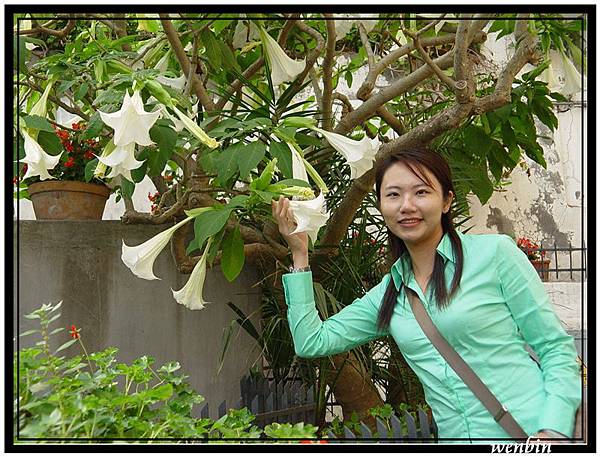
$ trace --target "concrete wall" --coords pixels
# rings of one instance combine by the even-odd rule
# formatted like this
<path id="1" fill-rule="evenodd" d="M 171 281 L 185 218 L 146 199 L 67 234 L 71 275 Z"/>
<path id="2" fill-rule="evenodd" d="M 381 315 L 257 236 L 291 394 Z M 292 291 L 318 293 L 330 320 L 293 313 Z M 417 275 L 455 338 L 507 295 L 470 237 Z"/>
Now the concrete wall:
<path id="1" fill-rule="evenodd" d="M 110 346 L 119 348 L 118 359 L 126 363 L 145 354 L 156 358 L 155 369 L 168 361 L 177 360 L 182 364 L 181 372 L 190 376 L 188 382 L 210 403 L 211 417 L 215 417 L 218 405 L 225 399 L 232 408 L 240 397 L 239 379 L 258 358 L 258 349 L 253 340 L 235 324 L 233 340 L 221 372 L 217 374 L 219 357 L 222 351 L 223 330 L 236 317 L 226 304 L 229 300 L 249 314 L 260 307 L 260 290 L 255 286 L 259 275 L 247 266 L 235 282 L 228 283 L 218 267 L 208 270 L 204 298 L 210 302 L 204 310 L 192 311 L 176 303 L 170 289 L 179 290 L 189 278 L 177 272 L 168 245 L 159 256 L 153 270 L 161 280 L 149 281 L 135 277 L 120 259 L 122 239 L 129 245 L 138 245 L 169 226 L 127 226 L 118 221 L 22 221 L 15 225 L 14 246 L 18 246 L 15 269 L 18 274 L 18 303 L 15 299 L 15 321 L 19 333 L 31 328 L 31 321 L 21 317 L 43 303 L 63 301 L 61 318 L 56 322 L 63 327 L 74 325 L 81 329 L 81 336 L 88 352 L 101 350 Z M 54 337 L 55 348 L 69 339 L 67 331 Z M 35 337 L 25 337 L 20 341 L 23 346 L 31 345 Z M 79 354 L 78 345 L 73 345 L 64 354 Z"/>

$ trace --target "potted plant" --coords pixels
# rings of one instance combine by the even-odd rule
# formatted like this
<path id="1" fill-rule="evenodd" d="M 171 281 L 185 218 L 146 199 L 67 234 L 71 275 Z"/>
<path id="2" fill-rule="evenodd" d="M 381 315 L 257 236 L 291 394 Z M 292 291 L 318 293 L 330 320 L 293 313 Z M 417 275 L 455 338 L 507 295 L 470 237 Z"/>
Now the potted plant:
<path id="1" fill-rule="evenodd" d="M 534 243 L 526 237 L 517 238 L 517 246 L 524 251 L 530 261 L 537 271 L 543 281 L 548 281 L 549 275 L 549 268 L 550 260 L 545 258 L 545 251 L 540 248 L 540 246 Z"/>
<path id="2" fill-rule="evenodd" d="M 91 219 L 101 220 L 106 202 L 111 191 L 101 179 L 93 176 L 94 168 L 97 163 L 96 156 L 100 156 L 102 148 L 97 138 L 85 138 L 86 123 L 82 121 L 72 124 L 70 128 L 54 125 L 54 131 L 62 146 L 62 152 L 55 167 L 51 171 L 50 176 L 57 179 L 42 179 L 39 175 L 27 177 L 28 163 L 22 163 L 19 180 L 16 176 L 13 183 L 19 187 L 19 197 L 25 196 L 31 199 L 36 219 L 71 220 Z"/>

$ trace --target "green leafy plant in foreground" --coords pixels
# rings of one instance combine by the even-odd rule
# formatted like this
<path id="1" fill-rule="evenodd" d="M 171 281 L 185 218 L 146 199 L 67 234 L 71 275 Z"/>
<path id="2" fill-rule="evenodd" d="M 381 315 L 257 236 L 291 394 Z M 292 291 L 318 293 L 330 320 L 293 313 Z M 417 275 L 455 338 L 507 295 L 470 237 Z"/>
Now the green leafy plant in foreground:
<path id="1" fill-rule="evenodd" d="M 227 414 L 216 421 L 208 418 L 195 418 L 192 414 L 193 406 L 205 400 L 185 382 L 186 376 L 179 373 L 179 362 L 170 362 L 154 370 L 154 358 L 144 355 L 129 364 L 117 362 L 118 349 L 111 347 L 99 352 L 88 354 L 81 339 L 80 330 L 73 326 L 69 329 L 70 339 L 53 351 L 55 335 L 64 334 L 67 329 L 60 327 L 51 329 L 51 324 L 59 318 L 62 302 L 55 305 L 46 304 L 24 317 L 38 322 L 38 328 L 25 331 L 19 336 L 40 335 L 40 340 L 32 347 L 22 348 L 14 357 L 14 433 L 16 439 L 32 439 L 112 438 L 116 439 L 127 438 L 143 441 L 161 438 L 174 438 L 208 440 L 242 438 L 316 438 L 316 426 L 302 424 L 271 424 L 263 430 L 252 423 L 256 417 L 246 408 L 229 410 Z M 68 358 L 59 354 L 73 344 L 80 344 L 83 354 Z"/>

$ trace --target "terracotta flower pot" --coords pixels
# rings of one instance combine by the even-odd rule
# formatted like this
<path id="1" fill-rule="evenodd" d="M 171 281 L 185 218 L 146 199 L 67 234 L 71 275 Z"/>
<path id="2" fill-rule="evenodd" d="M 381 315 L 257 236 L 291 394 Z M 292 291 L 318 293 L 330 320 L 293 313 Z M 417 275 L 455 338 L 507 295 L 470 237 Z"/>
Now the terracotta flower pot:
<path id="1" fill-rule="evenodd" d="M 28 186 L 28 192 L 32 202 L 36 219 L 43 220 L 101 220 L 106 202 L 110 194 L 110 190 L 106 185 L 74 181 L 47 180 L 49 181 L 37 182 Z"/>
<path id="2" fill-rule="evenodd" d="M 536 270 L 537 270 L 539 275 L 543 282 L 544 281 L 548 281 L 549 277 L 549 269 L 550 261 L 549 259 L 545 259 L 543 260 L 530 260 L 530 261 Z"/>

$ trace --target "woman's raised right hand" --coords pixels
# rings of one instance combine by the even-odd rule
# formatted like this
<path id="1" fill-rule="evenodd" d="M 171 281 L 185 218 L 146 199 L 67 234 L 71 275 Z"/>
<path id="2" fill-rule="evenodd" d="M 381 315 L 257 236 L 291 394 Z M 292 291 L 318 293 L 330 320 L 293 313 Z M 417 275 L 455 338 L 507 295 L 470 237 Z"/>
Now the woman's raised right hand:
<path id="1" fill-rule="evenodd" d="M 292 233 L 296 229 L 297 225 L 294 219 L 292 208 L 291 210 L 289 199 L 281 196 L 278 201 L 272 200 L 272 213 L 274 218 L 277 222 L 280 233 L 287 243 L 294 257 L 308 255 L 308 236 L 306 232 Z"/>

